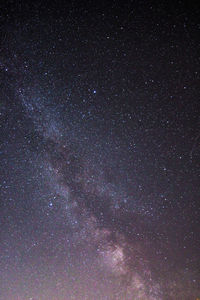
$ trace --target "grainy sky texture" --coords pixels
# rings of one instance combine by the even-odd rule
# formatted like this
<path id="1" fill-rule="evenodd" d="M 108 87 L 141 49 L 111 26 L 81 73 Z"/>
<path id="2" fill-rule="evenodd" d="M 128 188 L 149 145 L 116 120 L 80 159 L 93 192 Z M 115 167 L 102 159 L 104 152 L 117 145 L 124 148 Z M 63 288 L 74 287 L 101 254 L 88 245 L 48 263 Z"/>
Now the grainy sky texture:
<path id="1" fill-rule="evenodd" d="M 200 297 L 200 98 L 199 78 L 200 28 L 199 18 L 200 12 L 195 4 L 187 6 L 184 1 L 100 1 L 68 1 L 64 2 L 32 1 L 1 1 L 0 14 L 0 230 L 0 300 L 185 300 L 194 300 Z"/>

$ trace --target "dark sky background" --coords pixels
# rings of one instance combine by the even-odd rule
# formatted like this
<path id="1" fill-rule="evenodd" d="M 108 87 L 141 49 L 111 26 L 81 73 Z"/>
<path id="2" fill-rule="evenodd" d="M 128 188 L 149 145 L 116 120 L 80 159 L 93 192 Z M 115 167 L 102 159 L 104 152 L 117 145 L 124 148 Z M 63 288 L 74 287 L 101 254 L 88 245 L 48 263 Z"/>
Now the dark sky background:
<path id="1" fill-rule="evenodd" d="M 36 1 L 31 4 L 27 1 L 1 1 L 0 20 L 0 197 L 0 300 L 191 300 L 200 297 L 200 107 L 199 71 L 200 35 L 199 10 L 196 4 L 187 6 L 184 1 L 100 1 L 72 1 L 60 2 Z"/>

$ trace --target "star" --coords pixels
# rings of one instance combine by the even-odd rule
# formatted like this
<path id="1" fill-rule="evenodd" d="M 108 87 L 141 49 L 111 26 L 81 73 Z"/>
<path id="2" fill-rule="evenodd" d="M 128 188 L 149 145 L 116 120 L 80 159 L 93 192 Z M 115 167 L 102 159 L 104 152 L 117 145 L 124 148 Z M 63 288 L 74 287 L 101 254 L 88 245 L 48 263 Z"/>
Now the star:
<path id="1" fill-rule="evenodd" d="M 0 17 L 1 29 L 0 70 L 1 81 L 0 90 L 0 122 L 1 134 L 0 153 L 1 161 L 0 201 L 1 237 L 0 252 L 1 300 L 31 299 L 84 300 L 133 300 L 197 299 L 200 295 L 199 250 L 199 149 L 200 141 L 199 118 L 200 113 L 198 80 L 199 74 L 199 18 L 198 9 L 191 3 L 190 8 L 182 2 L 164 5 L 158 1 L 149 5 L 145 1 L 128 3 L 111 1 L 107 4 L 99 2 L 68 1 L 61 5 L 42 2 L 24 5 L 7 2 L 1 5 Z"/>

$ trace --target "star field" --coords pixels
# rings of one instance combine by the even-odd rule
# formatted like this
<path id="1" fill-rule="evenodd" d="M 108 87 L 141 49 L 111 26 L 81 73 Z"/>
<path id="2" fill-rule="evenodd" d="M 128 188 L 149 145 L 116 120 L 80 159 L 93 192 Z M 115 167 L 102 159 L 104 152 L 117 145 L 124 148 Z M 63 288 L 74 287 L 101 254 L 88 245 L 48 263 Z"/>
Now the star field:
<path id="1" fill-rule="evenodd" d="M 199 78 L 199 11 L 196 4 L 186 5 L 184 1 L 148 3 L 144 1 L 107 2 L 79 1 L 53 3 L 43 1 L 31 3 L 8 1 L 1 4 L 0 13 L 1 38 L 0 57 L 0 220 L 1 227 L 0 242 L 0 300 L 177 300 L 190 300 L 200 298 L 200 236 L 199 232 L 200 208 L 199 204 L 200 190 L 200 125 Z"/>

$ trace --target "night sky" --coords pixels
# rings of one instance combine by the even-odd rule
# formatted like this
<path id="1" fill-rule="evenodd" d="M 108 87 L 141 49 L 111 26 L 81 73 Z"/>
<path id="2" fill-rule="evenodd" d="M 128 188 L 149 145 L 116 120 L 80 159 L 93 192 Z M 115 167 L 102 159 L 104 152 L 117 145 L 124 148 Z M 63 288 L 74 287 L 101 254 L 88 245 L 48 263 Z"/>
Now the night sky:
<path id="1" fill-rule="evenodd" d="M 200 80 L 200 27 L 199 18 L 200 12 L 195 4 L 187 6 L 184 1 L 100 1 L 72 1 L 63 2 L 33 1 L 1 1 L 0 14 L 0 300 L 185 300 L 196 300 L 200 295 Z"/>

